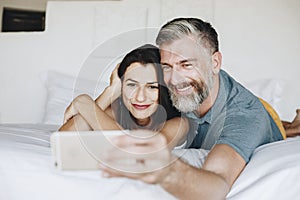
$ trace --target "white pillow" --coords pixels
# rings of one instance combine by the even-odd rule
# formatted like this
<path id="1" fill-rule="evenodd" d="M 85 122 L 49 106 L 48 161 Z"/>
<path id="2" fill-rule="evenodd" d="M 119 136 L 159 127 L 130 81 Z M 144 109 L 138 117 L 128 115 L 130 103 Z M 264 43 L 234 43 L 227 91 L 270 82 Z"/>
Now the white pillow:
<path id="1" fill-rule="evenodd" d="M 43 123 L 48 124 L 62 124 L 65 110 L 72 100 L 74 98 L 80 94 L 86 94 L 90 95 L 94 99 L 110 84 L 106 82 L 100 82 L 88 80 L 77 78 L 67 75 L 54 71 L 41 72 L 41 79 L 45 84 L 47 91 L 46 106 L 44 115 L 43 119 Z"/>
<path id="2" fill-rule="evenodd" d="M 283 80 L 275 79 L 260 79 L 262 80 L 258 80 L 244 83 L 243 85 L 253 93 L 257 96 L 265 100 L 266 101 L 278 112 L 280 111 L 280 103 L 282 99 L 285 83 Z"/>
<path id="3" fill-rule="evenodd" d="M 41 73 L 41 78 L 45 84 L 47 91 L 46 107 L 43 119 L 43 123 L 50 124 L 62 124 L 65 110 L 72 100 L 74 98 L 80 94 L 88 94 L 94 99 L 110 84 L 107 82 L 99 82 L 77 78 L 54 71 L 50 71 Z M 263 79 L 244 83 L 243 85 L 252 92 L 259 97 L 270 103 L 275 110 L 280 113 L 280 102 L 282 98 L 283 89 L 285 84 L 283 80 L 273 79 Z"/>

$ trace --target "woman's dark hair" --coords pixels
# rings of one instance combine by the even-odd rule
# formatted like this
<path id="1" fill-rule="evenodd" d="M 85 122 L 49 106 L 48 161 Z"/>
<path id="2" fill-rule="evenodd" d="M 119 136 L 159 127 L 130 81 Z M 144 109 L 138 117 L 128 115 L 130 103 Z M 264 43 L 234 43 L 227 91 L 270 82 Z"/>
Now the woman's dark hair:
<path id="1" fill-rule="evenodd" d="M 126 55 L 123 59 L 119 66 L 118 71 L 118 75 L 122 82 L 127 69 L 131 64 L 136 62 L 145 65 L 150 63 L 154 65 L 158 81 L 159 89 L 159 101 L 158 99 L 160 105 L 155 113 L 151 116 L 156 125 L 162 123 L 166 120 L 176 117 L 180 117 L 181 115 L 179 111 L 173 106 L 169 96 L 168 89 L 164 81 L 163 77 L 163 73 L 162 69 L 160 65 L 160 54 L 158 48 L 150 44 L 146 44 L 133 50 Z M 132 126 L 132 119 L 133 117 L 125 106 L 122 97 L 118 99 L 120 106 L 117 115 L 117 120 L 123 128 L 127 129 L 131 129 L 135 126 Z"/>

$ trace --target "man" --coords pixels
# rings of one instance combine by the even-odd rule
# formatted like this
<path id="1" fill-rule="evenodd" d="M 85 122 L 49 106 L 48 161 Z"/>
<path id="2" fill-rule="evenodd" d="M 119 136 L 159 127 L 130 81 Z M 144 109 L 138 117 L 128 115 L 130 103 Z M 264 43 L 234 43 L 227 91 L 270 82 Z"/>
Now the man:
<path id="1" fill-rule="evenodd" d="M 195 18 L 179 18 L 169 22 L 162 27 L 157 37 L 156 42 L 160 49 L 162 66 L 164 71 L 165 81 L 169 88 L 172 101 L 175 107 L 192 120 L 187 142 L 190 148 L 203 148 L 210 151 L 201 169 L 195 168 L 179 159 L 175 160 L 168 147 L 161 150 L 160 156 L 140 158 L 137 162 L 146 165 L 150 165 L 158 162 L 171 164 L 159 169 L 143 173 L 130 173 L 108 167 L 100 166 L 107 177 L 122 176 L 141 180 L 145 182 L 159 184 L 167 191 L 179 199 L 224 199 L 235 181 L 248 162 L 255 148 L 263 144 L 284 139 L 281 133 L 282 126 L 278 126 L 272 117 L 272 113 L 269 113 L 261 101 L 229 76 L 225 71 L 221 70 L 222 55 L 219 51 L 217 34 L 215 30 L 210 24 Z M 122 136 L 116 139 L 115 144 L 124 149 L 129 149 L 134 152 L 150 152 L 167 144 L 163 136 L 158 134 L 146 140 L 140 140 L 126 136 Z M 116 158 L 112 152 L 111 159 Z"/>

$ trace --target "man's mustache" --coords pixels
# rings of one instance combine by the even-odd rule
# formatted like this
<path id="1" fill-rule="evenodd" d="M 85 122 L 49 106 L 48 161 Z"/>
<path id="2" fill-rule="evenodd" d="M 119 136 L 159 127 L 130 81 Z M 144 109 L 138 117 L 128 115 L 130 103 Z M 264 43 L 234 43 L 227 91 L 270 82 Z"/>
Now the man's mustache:
<path id="1" fill-rule="evenodd" d="M 189 82 L 187 82 L 187 81 L 179 83 L 175 85 L 171 83 L 168 84 L 168 88 L 172 90 L 177 89 L 181 89 L 191 86 L 195 88 L 197 92 L 198 91 L 201 90 L 203 83 L 202 84 L 194 80 L 193 80 Z"/>

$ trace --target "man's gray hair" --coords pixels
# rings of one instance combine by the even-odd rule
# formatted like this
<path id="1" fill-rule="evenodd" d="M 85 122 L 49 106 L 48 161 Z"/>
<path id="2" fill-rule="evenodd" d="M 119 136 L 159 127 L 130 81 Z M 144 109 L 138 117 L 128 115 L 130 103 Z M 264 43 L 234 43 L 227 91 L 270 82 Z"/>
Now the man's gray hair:
<path id="1" fill-rule="evenodd" d="M 165 43 L 169 43 L 182 38 L 188 35 L 192 34 L 198 36 L 200 44 L 205 48 L 212 54 L 218 51 L 219 51 L 218 42 L 218 35 L 214 28 L 212 27 L 210 23 L 205 22 L 200 19 L 194 18 L 176 18 L 171 21 L 166 23 L 160 30 L 156 39 L 156 44 L 160 46 Z"/>

